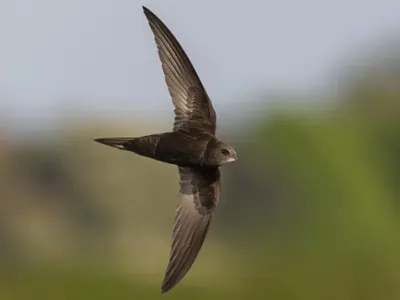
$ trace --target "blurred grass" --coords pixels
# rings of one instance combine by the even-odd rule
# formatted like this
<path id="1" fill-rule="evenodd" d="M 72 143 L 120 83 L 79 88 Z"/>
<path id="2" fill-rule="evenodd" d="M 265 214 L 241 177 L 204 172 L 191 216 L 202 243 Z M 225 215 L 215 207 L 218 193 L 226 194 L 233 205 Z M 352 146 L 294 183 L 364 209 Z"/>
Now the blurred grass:
<path id="1" fill-rule="evenodd" d="M 88 269 L 42 268 L 39 273 L 34 269 L 27 269 L 16 272 L 13 270 L 2 276 L 0 283 L 0 299 L 50 299 L 105 299 L 145 297 L 147 299 L 157 299 L 161 297 L 160 291 L 160 284 L 154 280 L 150 284 L 145 276 L 133 275 L 123 275 L 115 273 L 105 273 L 104 269 L 97 272 Z M 178 299 L 185 299 L 189 297 L 193 299 L 201 299 L 225 296 L 229 295 L 235 299 L 240 299 L 240 293 L 225 286 L 210 288 L 205 288 L 190 280 L 173 294 L 168 294 L 161 296 Z"/>

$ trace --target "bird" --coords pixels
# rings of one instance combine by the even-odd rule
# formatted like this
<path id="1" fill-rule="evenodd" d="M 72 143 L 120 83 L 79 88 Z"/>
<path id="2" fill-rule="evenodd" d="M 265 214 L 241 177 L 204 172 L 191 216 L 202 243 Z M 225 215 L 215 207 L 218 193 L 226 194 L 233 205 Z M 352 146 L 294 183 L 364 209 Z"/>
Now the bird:
<path id="1" fill-rule="evenodd" d="M 220 166 L 237 161 L 238 157 L 234 147 L 216 138 L 216 113 L 211 101 L 192 64 L 179 42 L 168 28 L 154 13 L 144 6 L 142 7 L 154 37 L 168 90 L 174 106 L 174 121 L 172 131 L 138 137 L 123 137 L 101 138 L 95 139 L 96 142 L 122 150 L 133 152 L 141 156 L 177 166 L 180 178 L 179 203 L 176 209 L 169 260 L 161 287 L 161 293 L 166 293 L 180 282 L 192 266 L 203 244 L 220 197 L 221 189 Z"/>

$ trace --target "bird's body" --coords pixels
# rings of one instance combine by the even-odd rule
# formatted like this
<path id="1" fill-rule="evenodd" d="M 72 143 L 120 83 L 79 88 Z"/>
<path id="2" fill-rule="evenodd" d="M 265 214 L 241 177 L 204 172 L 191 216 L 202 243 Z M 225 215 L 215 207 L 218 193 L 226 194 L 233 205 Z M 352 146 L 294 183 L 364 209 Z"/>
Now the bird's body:
<path id="1" fill-rule="evenodd" d="M 199 133 L 198 135 L 194 136 L 185 132 L 165 132 L 167 133 L 155 134 L 133 138 L 114 138 L 114 143 L 118 143 L 120 147 L 133 152 L 142 156 L 148 157 L 163 162 L 183 166 L 196 166 L 207 165 L 207 148 L 212 146 L 216 141 L 215 137 L 206 133 Z M 101 142 L 101 138 L 97 141 Z"/>
<path id="2" fill-rule="evenodd" d="M 189 271 L 201 248 L 209 228 L 216 207 L 220 197 L 220 174 L 219 167 L 236 160 L 237 155 L 233 147 L 217 139 L 215 135 L 216 129 L 216 114 L 211 101 L 189 59 L 180 45 L 173 35 L 160 19 L 149 10 L 143 6 L 144 11 L 154 35 L 165 78 L 175 109 L 175 118 L 172 132 L 168 132 L 137 137 L 106 138 L 96 139 L 100 143 L 131 152 L 166 163 L 177 165 L 180 176 L 180 203 L 177 207 L 173 232 L 173 241 L 171 249 L 169 262 L 162 286 L 162 292 L 166 292 L 176 285 L 185 275 Z"/>

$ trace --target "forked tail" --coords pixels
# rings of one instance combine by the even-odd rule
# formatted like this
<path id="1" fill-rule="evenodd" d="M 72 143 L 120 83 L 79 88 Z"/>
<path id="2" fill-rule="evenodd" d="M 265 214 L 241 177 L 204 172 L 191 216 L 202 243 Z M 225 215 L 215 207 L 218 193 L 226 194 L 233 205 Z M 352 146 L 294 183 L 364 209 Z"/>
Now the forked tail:
<path id="1" fill-rule="evenodd" d="M 160 139 L 161 134 L 156 134 L 140 137 L 125 137 L 103 138 L 95 139 L 95 141 L 103 144 L 123 150 L 131 151 L 139 155 L 148 157 L 155 158 L 156 148 Z"/>

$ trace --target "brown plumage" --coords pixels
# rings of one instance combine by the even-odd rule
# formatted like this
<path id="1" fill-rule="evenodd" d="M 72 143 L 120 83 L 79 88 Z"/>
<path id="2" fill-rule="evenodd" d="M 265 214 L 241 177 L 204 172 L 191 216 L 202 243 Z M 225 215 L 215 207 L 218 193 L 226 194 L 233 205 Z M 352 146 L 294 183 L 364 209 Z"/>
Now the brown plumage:
<path id="1" fill-rule="evenodd" d="M 176 285 L 188 272 L 202 247 L 220 196 L 220 177 L 219 166 L 237 160 L 237 155 L 233 147 L 218 140 L 215 135 L 216 129 L 216 114 L 212 104 L 195 70 L 186 54 L 171 32 L 155 14 L 143 6 L 143 8 L 154 36 L 166 81 L 175 109 L 175 118 L 172 132 L 151 135 L 133 138 L 102 138 L 95 141 L 123 150 L 131 151 L 140 155 L 178 166 L 180 177 L 180 203 L 177 207 L 172 239 L 170 257 L 162 287 L 162 292 L 166 292 Z"/>

